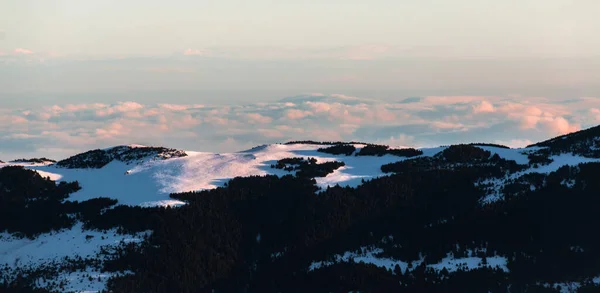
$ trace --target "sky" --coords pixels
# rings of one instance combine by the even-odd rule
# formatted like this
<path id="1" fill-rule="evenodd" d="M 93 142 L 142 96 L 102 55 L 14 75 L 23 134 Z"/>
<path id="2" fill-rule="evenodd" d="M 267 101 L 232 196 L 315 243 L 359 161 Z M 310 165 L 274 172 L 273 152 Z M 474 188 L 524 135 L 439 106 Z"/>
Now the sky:
<path id="1" fill-rule="evenodd" d="M 205 151 L 236 151 L 255 144 L 301 138 L 327 138 L 375 140 L 422 146 L 464 141 L 502 141 L 518 145 L 600 123 L 597 112 L 600 107 L 600 23 L 600 2 L 593 0 L 510 0 L 500 1 L 456 0 L 390 1 L 326 0 L 315 1 L 233 0 L 211 1 L 174 0 L 170 1 L 0 0 L 0 143 L 0 159 L 37 154 L 60 157 L 76 151 L 118 143 L 144 142 Z M 315 110 L 315 98 L 332 108 Z M 520 105 L 517 112 L 505 110 L 512 104 Z M 474 107 L 487 107 L 493 111 L 476 112 Z M 160 105 L 168 104 L 184 110 L 174 111 Z M 152 132 L 160 126 L 166 133 Z M 134 105 L 134 111 L 119 111 Z M 327 128 L 329 135 L 319 134 Z M 292 109 L 300 112 L 288 115 Z"/>

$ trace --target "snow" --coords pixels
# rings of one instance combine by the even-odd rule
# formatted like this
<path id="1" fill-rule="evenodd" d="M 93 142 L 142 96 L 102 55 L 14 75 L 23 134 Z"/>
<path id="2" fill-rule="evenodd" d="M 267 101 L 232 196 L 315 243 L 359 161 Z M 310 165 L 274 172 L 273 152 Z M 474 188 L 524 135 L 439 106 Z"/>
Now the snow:
<path id="1" fill-rule="evenodd" d="M 129 235 L 117 234 L 115 229 L 104 232 L 83 229 L 81 223 L 75 225 L 71 228 L 40 235 L 34 239 L 16 237 L 7 233 L 0 233 L 0 266 L 8 265 L 13 268 L 39 264 L 45 262 L 66 257 L 82 256 L 82 258 L 95 256 L 99 251 L 100 247 L 110 245 L 118 244 L 122 241 L 127 242 L 140 242 L 148 232 L 135 235 Z M 85 239 L 88 235 L 93 236 L 90 240 Z"/>
<path id="2" fill-rule="evenodd" d="M 559 289 L 560 287 L 560 293 L 576 293 L 581 286 L 581 282 L 577 281 L 568 281 L 570 282 L 550 283 L 543 283 L 542 286 L 546 288 L 550 288 Z M 596 285 L 600 285 L 600 276 L 598 276 L 591 279 L 592 283 Z"/>
<path id="3" fill-rule="evenodd" d="M 377 256 L 384 251 L 380 248 L 370 248 L 362 247 L 360 253 L 354 252 L 346 252 L 342 255 L 337 255 L 334 257 L 335 261 L 323 261 L 313 262 L 307 270 L 312 271 L 324 267 L 330 266 L 337 262 L 348 261 L 352 260 L 357 263 L 372 264 L 393 271 L 397 264 L 402 271 L 411 270 L 418 266 L 423 262 L 423 257 L 419 260 L 411 262 L 409 267 L 409 262 L 382 257 Z M 454 257 L 452 253 L 448 253 L 447 256 L 438 263 L 426 265 L 427 267 L 439 272 L 445 268 L 449 272 L 454 272 L 461 268 L 465 270 L 475 270 L 483 267 L 482 258 L 473 256 L 472 251 L 469 257 L 458 258 Z M 507 263 L 507 258 L 500 256 L 491 256 L 487 258 L 487 263 L 486 267 L 495 268 L 508 272 Z"/>
<path id="4" fill-rule="evenodd" d="M 169 194 L 165 192 L 161 192 L 161 186 L 156 178 L 165 172 L 171 171 L 169 168 L 163 168 L 165 161 L 159 161 L 147 162 L 153 167 L 139 172 L 133 172 L 128 175 L 124 175 L 132 166 L 116 160 L 100 169 L 68 169 L 51 166 L 29 167 L 39 172 L 43 176 L 48 176 L 52 179 L 70 182 L 77 180 L 83 189 L 71 195 L 69 200 L 82 201 L 100 197 L 107 197 L 117 199 L 119 204 L 130 205 L 152 206 L 161 205 L 180 205 L 185 203 L 170 199 Z"/>
<path id="5" fill-rule="evenodd" d="M 564 282 L 562 283 L 556 283 L 550 284 L 546 283 L 545 282 L 544 287 L 548 288 L 559 289 L 560 287 L 560 292 L 563 293 L 576 293 L 581 286 L 581 282 Z"/>
<path id="6" fill-rule="evenodd" d="M 324 145 L 296 144 L 287 145 L 278 144 L 260 146 L 249 150 L 235 153 L 216 153 L 185 151 L 189 156 L 164 160 L 150 160 L 137 164 L 129 164 L 115 160 L 100 169 L 68 169 L 50 165 L 23 165 L 37 171 L 40 175 L 56 181 L 78 181 L 83 189 L 71 195 L 69 200 L 82 201 L 100 197 L 116 198 L 121 205 L 137 205 L 145 207 L 160 206 L 178 206 L 186 203 L 168 197 L 172 193 L 204 190 L 220 187 L 234 177 L 273 174 L 279 176 L 293 173 L 269 167 L 278 160 L 291 157 L 316 158 L 318 163 L 333 161 L 341 161 L 347 164 L 325 177 L 316 178 L 317 185 L 323 189 L 336 185 L 356 187 L 363 181 L 387 175 L 380 170 L 382 165 L 402 160 L 408 158 L 390 155 L 379 156 L 356 156 L 334 155 L 318 152 Z M 432 156 L 446 148 L 444 147 L 422 149 L 424 156 Z M 128 145 L 132 147 L 145 147 L 138 145 Z"/>
<path id="7" fill-rule="evenodd" d="M 476 146 L 492 153 L 492 155 L 496 154 L 500 157 L 507 160 L 514 160 L 518 164 L 525 165 L 529 163 L 529 160 L 527 155 L 528 149 L 509 149 L 497 147 L 487 146 Z"/>
<path id="8" fill-rule="evenodd" d="M 483 267 L 482 258 L 473 256 L 461 258 L 455 258 L 451 252 L 446 257 L 436 264 L 429 265 L 427 266 L 439 271 L 443 270 L 444 268 L 448 270 L 448 272 L 454 272 L 461 268 L 468 270 L 474 270 Z M 493 268 L 497 268 L 503 270 L 504 272 L 508 272 L 507 261 L 506 257 L 496 256 L 487 257 L 487 267 Z"/>
<path id="9" fill-rule="evenodd" d="M 427 157 L 432 157 L 448 148 L 449 147 L 435 147 L 431 148 L 419 148 L 423 153 L 424 154 L 420 156 Z"/>
<path id="10" fill-rule="evenodd" d="M 120 204 L 148 207 L 157 206 L 178 206 L 186 203 L 168 197 L 172 193 L 206 190 L 220 187 L 234 177 L 273 174 L 279 176 L 294 173 L 269 167 L 280 159 L 294 157 L 315 157 L 319 163 L 330 161 L 341 161 L 347 164 L 325 177 L 315 178 L 318 186 L 323 190 L 330 186 L 337 185 L 355 187 L 365 180 L 387 175 L 381 171 L 381 165 L 411 159 L 392 155 L 376 156 L 356 156 L 334 155 L 318 152 L 324 145 L 296 144 L 273 144 L 259 146 L 249 150 L 235 153 L 215 153 L 186 151 L 188 157 L 174 158 L 163 160 L 148 160 L 139 164 L 128 164 L 116 160 L 99 169 L 68 169 L 46 164 L 18 164 L 37 171 L 42 175 L 56 181 L 78 181 L 83 189 L 71 195 L 70 200 L 82 201 L 99 197 L 106 197 L 117 199 Z M 488 181 L 492 186 L 488 195 L 482 202 L 491 202 L 504 198 L 500 191 L 506 180 L 515 179 L 527 173 L 550 173 L 565 165 L 576 165 L 587 162 L 599 162 L 600 160 L 569 154 L 563 154 L 552 157 L 552 163 L 512 174 L 507 178 Z M 520 164 L 528 164 L 527 154 L 541 148 L 510 149 L 488 146 L 477 146 L 508 160 L 513 160 Z M 423 156 L 431 157 L 447 148 L 445 146 L 435 148 L 422 148 Z M 139 145 L 129 145 L 129 147 L 146 147 Z M 358 149 L 364 145 L 355 145 Z"/>
<path id="11" fill-rule="evenodd" d="M 549 157 L 554 161 L 547 165 L 538 166 L 538 168 L 530 168 L 522 173 L 544 173 L 548 174 L 557 170 L 561 167 L 567 165 L 572 166 L 576 166 L 583 163 L 600 162 L 600 158 L 588 158 L 583 156 L 570 154 L 571 153 L 563 153 L 563 154 L 551 156 Z"/>
<path id="12" fill-rule="evenodd" d="M 7 233 L 0 233 L 0 268 L 8 268 L 10 273 L 18 269 L 35 268 L 61 261 L 66 257 L 72 258 L 79 257 L 84 259 L 91 258 L 103 260 L 103 256 L 99 255 L 100 250 L 118 246 L 122 243 L 139 242 L 150 233 L 149 231 L 132 235 L 126 234 L 117 234 L 115 229 L 104 231 L 83 230 L 81 222 L 68 229 L 43 234 L 34 239 L 16 237 Z M 55 280 L 67 280 L 67 292 L 80 292 L 87 290 L 98 291 L 104 289 L 105 281 L 112 275 L 108 274 L 100 274 L 91 267 L 84 272 L 61 273 Z M 44 288 L 45 283 L 41 280 L 37 283 Z M 92 279 L 81 277 L 84 275 L 91 275 Z"/>
<path id="13" fill-rule="evenodd" d="M 372 249 L 363 247 L 361 249 L 361 253 L 351 252 L 346 252 L 342 255 L 338 255 L 334 256 L 335 262 L 329 261 L 323 261 L 313 262 L 309 267 L 309 271 L 312 271 L 321 268 L 333 265 L 335 263 L 344 261 L 346 262 L 352 260 L 357 263 L 373 264 L 379 267 L 385 268 L 393 271 L 397 264 L 403 272 L 409 267 L 409 262 L 402 261 L 389 258 L 383 258 L 376 256 L 384 251 L 379 248 Z M 419 260 L 411 262 L 412 267 L 416 267 L 422 263 L 422 260 Z"/>
<path id="14" fill-rule="evenodd" d="M 578 155 L 567 153 L 560 154 L 548 157 L 553 160 L 550 164 L 538 166 L 537 168 L 531 167 L 525 170 L 514 173 L 505 178 L 489 178 L 476 183 L 476 185 L 484 185 L 489 184 L 492 186 L 487 188 L 488 194 L 480 200 L 482 204 L 486 204 L 501 200 L 505 197 L 504 196 L 501 191 L 502 188 L 508 181 L 517 179 L 524 175 L 533 173 L 548 174 L 556 171 L 563 166 L 576 166 L 580 164 L 595 162 L 600 163 L 600 159 L 596 158 L 590 158 Z M 562 184 L 568 187 L 574 187 L 574 181 L 563 181 Z M 530 151 L 529 149 L 519 151 L 526 153 Z M 507 150 L 510 151 L 517 151 L 515 150 Z"/>
<path id="15" fill-rule="evenodd" d="M 38 280 L 36 286 L 39 288 L 51 288 L 51 282 L 65 283 L 66 285 L 60 290 L 63 292 L 90 293 L 97 293 L 106 289 L 106 283 L 109 278 L 124 275 L 129 272 L 121 273 L 106 272 L 102 273 L 96 270 L 88 268 L 84 271 L 80 271 L 60 274 L 57 278 L 50 280 Z"/>

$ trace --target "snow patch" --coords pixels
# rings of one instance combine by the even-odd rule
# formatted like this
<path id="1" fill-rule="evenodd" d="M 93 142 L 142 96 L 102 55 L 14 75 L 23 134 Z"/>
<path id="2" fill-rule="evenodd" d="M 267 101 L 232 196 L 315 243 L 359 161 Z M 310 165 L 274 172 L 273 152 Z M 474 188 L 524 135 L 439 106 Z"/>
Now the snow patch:
<path id="1" fill-rule="evenodd" d="M 83 224 L 79 223 L 70 228 L 39 235 L 36 239 L 22 238 L 6 233 L 0 233 L 0 269 L 5 269 L 9 278 L 20 269 L 34 269 L 60 262 L 66 258 L 72 259 L 80 257 L 84 259 L 91 258 L 104 261 L 106 257 L 100 254 L 101 250 L 109 250 L 122 244 L 134 242 L 140 242 L 152 232 L 148 231 L 134 234 L 118 234 L 115 229 L 103 231 L 85 230 Z M 56 278 L 44 281 L 38 280 L 38 286 L 45 288 L 49 281 L 65 281 L 67 287 L 61 292 L 81 292 L 85 290 L 92 290 L 89 292 L 97 292 L 104 289 L 106 280 L 114 274 L 100 274 L 94 268 L 88 267 L 85 271 L 62 273 Z"/>
<path id="2" fill-rule="evenodd" d="M 360 252 L 346 252 L 342 255 L 335 255 L 333 261 L 323 261 L 313 262 L 307 270 L 312 271 L 321 268 L 333 265 L 340 262 L 346 262 L 351 260 L 358 263 L 372 264 L 385 269 L 392 270 L 398 265 L 402 271 L 411 270 L 417 267 L 423 262 L 423 258 L 416 261 L 409 262 L 377 256 L 384 252 L 381 248 L 370 248 L 362 247 Z M 487 264 L 483 265 L 483 258 L 475 257 L 471 252 L 469 257 L 457 258 L 451 253 L 448 253 L 446 258 L 442 259 L 439 263 L 426 265 L 427 267 L 438 271 L 445 269 L 450 272 L 454 272 L 460 269 L 469 270 L 476 270 L 484 267 L 495 268 L 508 272 L 507 261 L 507 257 L 497 256 L 486 257 Z"/>

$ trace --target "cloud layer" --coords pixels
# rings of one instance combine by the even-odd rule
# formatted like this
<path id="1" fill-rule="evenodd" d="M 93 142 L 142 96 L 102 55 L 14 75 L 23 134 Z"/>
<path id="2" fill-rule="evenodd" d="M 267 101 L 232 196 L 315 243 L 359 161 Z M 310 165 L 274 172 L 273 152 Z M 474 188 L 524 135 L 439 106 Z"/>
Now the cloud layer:
<path id="1" fill-rule="evenodd" d="M 508 97 L 460 96 L 435 96 L 400 99 L 394 103 L 337 94 L 329 95 L 317 93 L 282 99 L 278 102 L 241 105 L 161 104 L 143 104 L 136 102 L 70 104 L 28 109 L 0 109 L 0 159 L 5 160 L 28 156 L 50 156 L 59 159 L 77 152 L 114 145 L 133 143 L 159 145 L 191 150 L 220 152 L 239 151 L 259 144 L 308 139 L 321 140 L 358 140 L 406 146 L 429 146 L 465 142 L 491 142 L 519 146 L 600 124 L 600 98 L 588 97 L 564 100 L 515 96 Z"/>

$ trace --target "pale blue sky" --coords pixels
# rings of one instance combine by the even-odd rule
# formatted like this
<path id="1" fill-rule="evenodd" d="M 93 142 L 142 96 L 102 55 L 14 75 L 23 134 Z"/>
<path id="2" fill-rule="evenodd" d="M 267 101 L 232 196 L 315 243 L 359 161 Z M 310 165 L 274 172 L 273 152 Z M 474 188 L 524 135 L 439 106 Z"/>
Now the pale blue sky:
<path id="1" fill-rule="evenodd" d="M 180 102 L 199 101 L 254 102 L 258 100 L 277 100 L 287 96 L 310 92 L 336 93 L 396 100 L 411 96 L 446 95 L 521 95 L 566 98 L 598 95 L 600 89 L 600 0 L 513 0 L 495 1 L 473 0 L 425 0 L 419 1 L 389 0 L 306 0 L 302 1 L 242 0 L 203 1 L 189 0 L 51 0 L 0 0 L 0 104 L 69 102 L 73 100 L 115 102 L 125 99 L 143 102 L 160 100 L 163 93 Z"/>
<path id="2" fill-rule="evenodd" d="M 559 56 L 578 57 L 596 55 L 600 50 L 600 19 L 596 16 L 600 8 L 600 2 L 593 0 L 515 0 L 493 1 L 471 0 L 431 0 L 415 1 L 393 0 L 306 0 L 302 1 L 260 0 L 247 1 L 239 0 L 204 1 L 186 0 L 103 0 L 2 0 L 0 4 L 0 30 L 5 31 L 5 39 L 0 47 L 6 51 L 16 48 L 25 48 L 38 52 L 54 51 L 58 54 L 107 55 L 154 55 L 178 53 L 189 48 L 288 47 L 323 48 L 341 46 L 352 46 L 375 43 L 405 49 L 418 48 L 425 55 L 436 57 L 453 56 L 478 56 L 505 57 Z"/>

